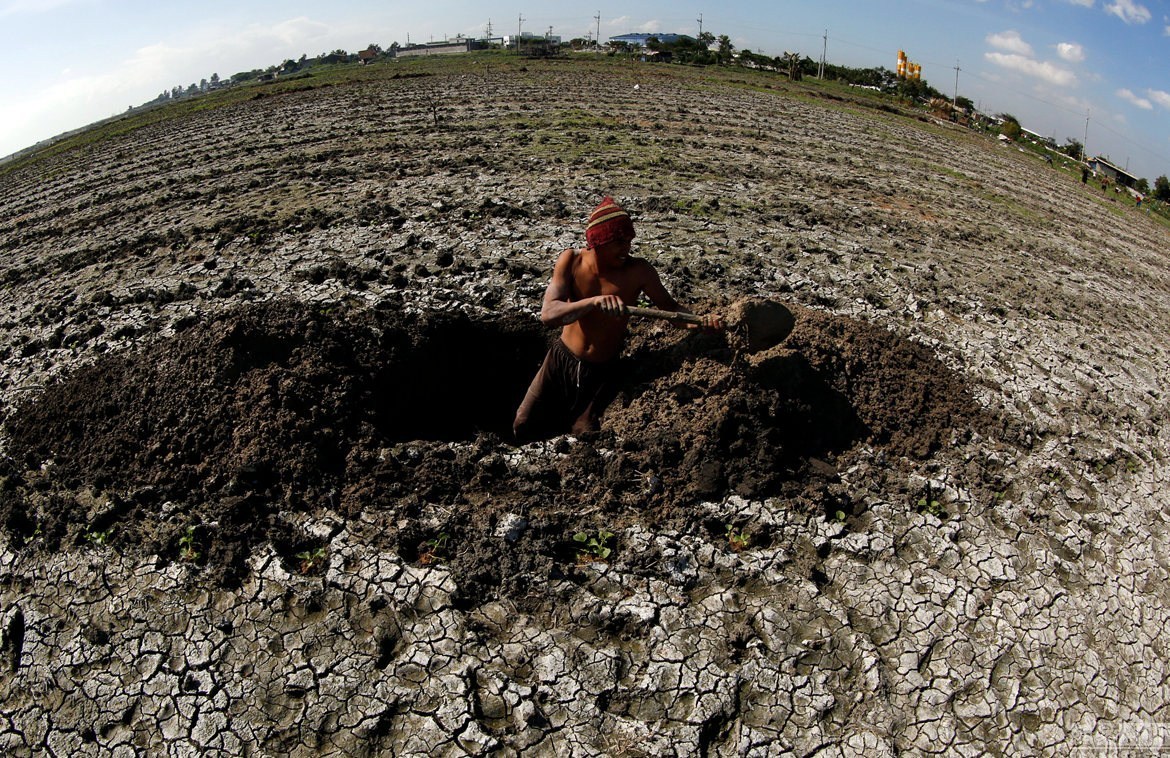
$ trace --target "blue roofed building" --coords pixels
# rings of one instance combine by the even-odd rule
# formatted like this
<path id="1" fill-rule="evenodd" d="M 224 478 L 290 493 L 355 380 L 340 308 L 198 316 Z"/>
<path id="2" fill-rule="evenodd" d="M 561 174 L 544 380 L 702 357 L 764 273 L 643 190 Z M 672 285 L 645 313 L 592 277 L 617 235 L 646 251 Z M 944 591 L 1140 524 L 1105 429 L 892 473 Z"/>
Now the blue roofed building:
<path id="1" fill-rule="evenodd" d="M 643 48 L 647 47 L 647 41 L 651 38 L 656 38 L 663 44 L 673 44 L 684 39 L 692 39 L 687 35 L 672 33 L 631 33 L 609 37 L 609 43 L 624 43 L 634 46 Z"/>

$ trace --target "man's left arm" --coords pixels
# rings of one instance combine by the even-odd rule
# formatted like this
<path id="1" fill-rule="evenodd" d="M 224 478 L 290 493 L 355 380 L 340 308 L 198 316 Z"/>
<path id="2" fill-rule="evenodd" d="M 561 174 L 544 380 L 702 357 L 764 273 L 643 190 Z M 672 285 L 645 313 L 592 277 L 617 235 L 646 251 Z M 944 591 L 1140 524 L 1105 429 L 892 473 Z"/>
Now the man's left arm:
<path id="1" fill-rule="evenodd" d="M 644 272 L 640 282 L 642 291 L 659 310 L 690 314 L 668 291 L 662 283 L 656 269 L 648 262 L 643 261 Z M 704 320 L 701 328 L 714 329 L 721 329 L 725 326 L 720 315 L 713 313 L 701 315 Z M 689 324 L 683 324 L 688 328 L 695 328 L 700 325 Z"/>

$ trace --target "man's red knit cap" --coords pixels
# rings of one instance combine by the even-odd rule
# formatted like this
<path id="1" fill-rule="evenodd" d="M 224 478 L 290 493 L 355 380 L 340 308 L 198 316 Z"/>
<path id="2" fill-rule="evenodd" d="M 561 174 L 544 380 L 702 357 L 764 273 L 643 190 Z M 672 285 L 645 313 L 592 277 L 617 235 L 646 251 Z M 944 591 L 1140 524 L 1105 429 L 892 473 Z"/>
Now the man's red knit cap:
<path id="1" fill-rule="evenodd" d="M 633 224 L 629 214 L 616 203 L 611 197 L 607 196 L 602 201 L 592 212 L 586 227 L 586 239 L 589 247 L 593 248 L 614 240 L 632 240 L 635 236 Z"/>

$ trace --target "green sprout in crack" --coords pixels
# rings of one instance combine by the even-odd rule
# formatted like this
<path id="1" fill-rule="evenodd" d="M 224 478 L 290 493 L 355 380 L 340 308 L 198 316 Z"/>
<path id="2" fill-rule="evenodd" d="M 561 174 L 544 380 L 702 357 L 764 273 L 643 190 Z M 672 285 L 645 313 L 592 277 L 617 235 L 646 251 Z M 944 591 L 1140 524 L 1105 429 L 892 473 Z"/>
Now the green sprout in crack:
<path id="1" fill-rule="evenodd" d="M 604 529 L 598 529 L 595 534 L 591 535 L 585 532 L 578 532 L 573 535 L 573 541 L 583 546 L 577 549 L 578 561 L 584 563 L 607 560 L 613 551 L 608 545 L 614 534 Z"/>
<path id="2" fill-rule="evenodd" d="M 38 521 L 32 533 L 22 537 L 22 546 L 26 547 L 42 536 L 42 530 L 40 522 Z"/>
<path id="3" fill-rule="evenodd" d="M 96 547 L 101 547 L 106 545 L 112 534 L 112 528 L 102 531 L 87 530 L 84 535 L 84 539 L 92 545 Z"/>
<path id="4" fill-rule="evenodd" d="M 179 539 L 179 556 L 182 561 L 197 562 L 201 556 L 196 547 L 195 533 L 196 529 L 195 525 L 189 525 L 186 529 L 184 533 Z"/>
<path id="5" fill-rule="evenodd" d="M 931 515 L 941 520 L 945 520 L 948 516 L 947 512 L 941 502 L 933 497 L 929 493 L 918 499 L 917 508 L 920 513 Z"/>
<path id="6" fill-rule="evenodd" d="M 422 565 L 428 565 L 440 562 L 448 557 L 447 552 L 450 536 L 447 532 L 443 532 L 432 538 L 427 540 L 423 544 L 423 548 L 418 557 L 418 562 Z"/>
<path id="7" fill-rule="evenodd" d="M 303 575 L 307 575 L 319 571 L 324 564 L 327 554 L 327 549 L 324 545 L 319 547 L 297 553 L 295 557 L 300 561 L 298 568 L 299 572 Z"/>
<path id="8" fill-rule="evenodd" d="M 728 543 L 733 551 L 738 553 L 748 548 L 750 544 L 750 533 L 745 529 L 737 531 L 732 524 L 727 524 L 725 531 Z"/>

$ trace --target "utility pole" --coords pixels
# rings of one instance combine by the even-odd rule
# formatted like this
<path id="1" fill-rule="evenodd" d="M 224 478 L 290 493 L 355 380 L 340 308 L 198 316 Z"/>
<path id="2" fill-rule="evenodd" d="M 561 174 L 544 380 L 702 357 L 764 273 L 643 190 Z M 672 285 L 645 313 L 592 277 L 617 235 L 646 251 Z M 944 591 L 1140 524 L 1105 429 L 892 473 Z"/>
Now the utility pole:
<path id="1" fill-rule="evenodd" d="M 699 38 L 701 42 L 703 31 L 702 32 L 703 21 L 703 15 L 701 12 L 697 21 L 699 25 Z"/>
<path id="2" fill-rule="evenodd" d="M 954 109 L 957 111 L 958 109 L 957 101 L 957 97 L 959 78 L 960 67 L 959 66 L 959 62 L 957 59 L 956 64 L 954 70 L 956 71 L 955 86 L 953 102 Z"/>
<path id="3" fill-rule="evenodd" d="M 516 43 L 517 43 L 517 53 L 520 54 L 521 50 L 522 28 L 522 24 L 524 20 L 521 13 L 518 18 L 518 31 Z"/>
<path id="4" fill-rule="evenodd" d="M 818 73 L 818 79 L 823 80 L 827 51 L 827 28 L 824 34 L 822 56 Z"/>
<path id="5" fill-rule="evenodd" d="M 1086 157 L 1087 137 L 1089 125 L 1089 121 L 1091 116 L 1091 109 L 1087 109 L 1086 117 L 1085 134 L 1082 144 L 1082 162 L 1086 162 Z"/>
<path id="6" fill-rule="evenodd" d="M 485 37 L 489 40 L 492 36 L 492 25 L 491 20 L 489 17 L 487 24 L 485 32 Z"/>
<path id="7" fill-rule="evenodd" d="M 600 10 L 598 10 L 596 15 L 593 17 L 596 22 L 596 34 L 597 46 L 600 47 L 600 21 L 601 17 Z"/>

